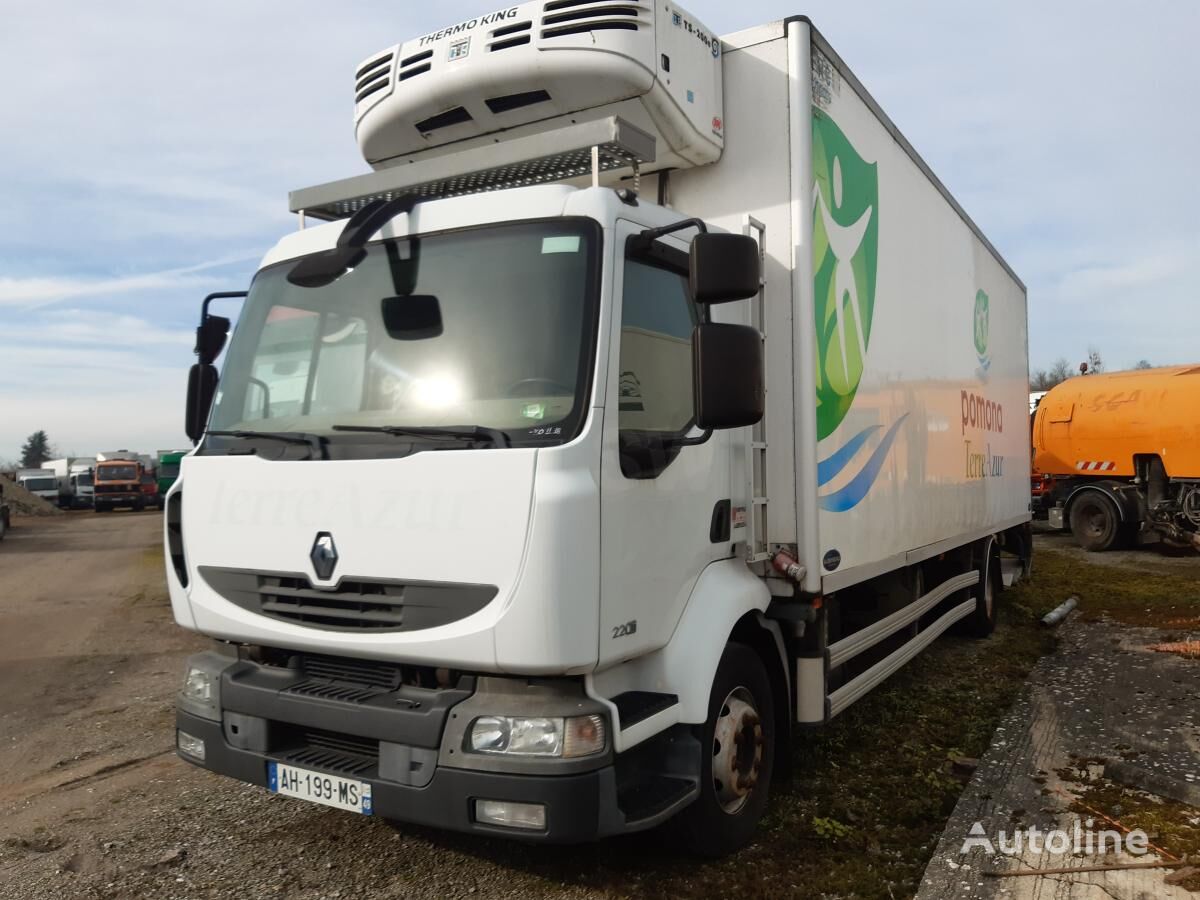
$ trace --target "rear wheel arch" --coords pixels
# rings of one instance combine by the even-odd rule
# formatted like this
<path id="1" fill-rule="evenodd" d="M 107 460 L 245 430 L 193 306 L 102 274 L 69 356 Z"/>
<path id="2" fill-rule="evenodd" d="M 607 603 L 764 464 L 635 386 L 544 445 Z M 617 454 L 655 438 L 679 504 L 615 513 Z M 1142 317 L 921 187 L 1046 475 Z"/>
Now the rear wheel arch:
<path id="1" fill-rule="evenodd" d="M 1110 482 L 1097 482 L 1076 487 L 1067 498 L 1064 504 L 1064 520 L 1080 545 L 1088 551 L 1102 551 L 1118 548 L 1125 544 L 1132 531 L 1136 529 L 1140 517 L 1136 509 L 1131 510 L 1128 500 Z M 1081 518 L 1087 510 L 1095 510 L 1097 514 L 1105 511 L 1111 518 L 1111 524 L 1102 526 L 1098 520 L 1095 528 L 1085 532 Z"/>

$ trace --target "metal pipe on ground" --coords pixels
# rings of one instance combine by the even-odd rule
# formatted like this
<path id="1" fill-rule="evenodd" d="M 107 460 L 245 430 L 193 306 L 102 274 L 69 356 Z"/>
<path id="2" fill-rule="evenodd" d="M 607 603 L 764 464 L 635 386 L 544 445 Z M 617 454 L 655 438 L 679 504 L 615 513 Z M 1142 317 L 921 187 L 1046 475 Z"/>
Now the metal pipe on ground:
<path id="1" fill-rule="evenodd" d="M 1065 601 L 1041 619 L 1043 625 L 1054 626 L 1062 622 L 1071 611 L 1075 609 L 1078 604 L 1078 597 L 1072 596 Z"/>

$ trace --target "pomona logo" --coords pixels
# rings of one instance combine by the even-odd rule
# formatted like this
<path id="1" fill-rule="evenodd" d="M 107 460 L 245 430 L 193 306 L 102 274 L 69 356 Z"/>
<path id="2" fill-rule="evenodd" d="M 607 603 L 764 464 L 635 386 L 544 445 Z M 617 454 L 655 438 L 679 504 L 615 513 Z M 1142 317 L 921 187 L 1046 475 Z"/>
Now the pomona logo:
<path id="1" fill-rule="evenodd" d="M 979 375 L 984 377 L 990 366 L 990 359 L 988 348 L 990 323 L 989 318 L 989 298 L 986 292 L 978 289 L 975 299 L 973 322 L 973 332 L 974 344 L 980 366 Z"/>

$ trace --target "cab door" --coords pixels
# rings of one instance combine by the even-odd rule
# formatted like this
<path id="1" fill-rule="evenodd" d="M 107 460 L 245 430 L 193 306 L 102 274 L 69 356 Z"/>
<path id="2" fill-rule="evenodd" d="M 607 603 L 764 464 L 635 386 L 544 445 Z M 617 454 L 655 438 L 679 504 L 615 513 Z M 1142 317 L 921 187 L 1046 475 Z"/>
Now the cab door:
<path id="1" fill-rule="evenodd" d="M 617 229 L 613 314 L 601 464 L 601 610 L 599 658 L 601 666 L 661 647 L 669 640 L 701 571 L 712 561 L 732 554 L 728 533 L 728 507 L 717 505 L 731 496 L 727 432 L 713 432 L 705 441 L 694 426 L 691 332 L 702 312 L 689 298 L 686 265 L 687 243 L 670 237 L 659 242 L 675 249 L 678 260 L 629 256 L 627 240 L 642 227 L 619 221 Z"/>

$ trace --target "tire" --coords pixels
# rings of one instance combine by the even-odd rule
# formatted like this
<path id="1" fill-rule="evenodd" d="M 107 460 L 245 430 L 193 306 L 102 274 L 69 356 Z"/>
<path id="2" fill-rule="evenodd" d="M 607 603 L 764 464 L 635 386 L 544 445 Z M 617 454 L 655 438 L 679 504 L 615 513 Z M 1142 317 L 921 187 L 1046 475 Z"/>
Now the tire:
<path id="1" fill-rule="evenodd" d="M 977 567 L 980 574 L 980 580 L 976 586 L 976 606 L 973 612 L 963 620 L 964 630 L 969 636 L 979 639 L 989 638 L 995 630 L 997 602 L 1000 588 L 999 576 L 1000 572 L 1000 565 L 994 542 L 989 541 Z"/>
<path id="2" fill-rule="evenodd" d="M 762 661 L 749 646 L 730 642 L 722 655 L 710 696 L 708 721 L 701 728 L 701 771 L 699 796 L 672 821 L 676 836 L 688 852 L 712 858 L 728 855 L 750 843 L 768 802 L 770 784 L 774 766 L 775 730 L 772 689 Z"/>
<path id="3" fill-rule="evenodd" d="M 1119 512 L 1113 500 L 1096 490 L 1086 490 L 1072 504 L 1069 519 L 1070 529 L 1078 544 L 1085 550 L 1091 552 L 1103 552 L 1117 547 L 1121 542 L 1123 531 Z"/>
<path id="4" fill-rule="evenodd" d="M 8 522 L 6 516 L 0 513 L 0 540 L 1 542 L 4 538 L 8 528 Z"/>

